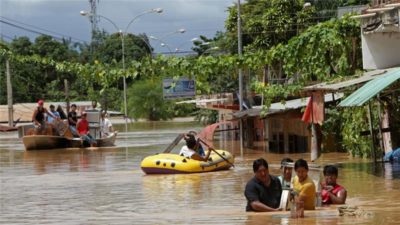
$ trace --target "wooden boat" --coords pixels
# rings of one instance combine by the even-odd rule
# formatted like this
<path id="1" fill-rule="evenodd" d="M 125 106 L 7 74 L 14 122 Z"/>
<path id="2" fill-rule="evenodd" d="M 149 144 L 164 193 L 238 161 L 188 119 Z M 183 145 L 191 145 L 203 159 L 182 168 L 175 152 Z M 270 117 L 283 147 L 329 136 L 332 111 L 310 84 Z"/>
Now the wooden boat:
<path id="1" fill-rule="evenodd" d="M 26 150 L 35 150 L 48 149 L 71 148 L 75 148 L 90 147 L 82 143 L 81 138 L 69 138 L 61 136 L 45 135 L 28 135 L 22 137 L 23 142 Z M 97 143 L 97 147 L 102 147 L 113 146 L 118 132 L 113 132 L 112 134 L 105 138 L 96 139 Z"/>
<path id="2" fill-rule="evenodd" d="M 0 125 L 0 132 L 6 132 L 17 131 L 18 129 L 17 127 L 13 127 L 2 125 Z"/>
<path id="3" fill-rule="evenodd" d="M 163 153 L 150 156 L 146 157 L 141 163 L 141 167 L 143 171 L 147 174 L 167 174 L 190 173 L 196 173 L 216 171 L 223 170 L 228 170 L 232 166 L 234 162 L 234 158 L 230 152 L 222 150 L 216 150 L 218 154 L 214 152 L 211 153 L 209 161 L 205 162 L 192 159 L 176 154 L 167 153 Z"/>

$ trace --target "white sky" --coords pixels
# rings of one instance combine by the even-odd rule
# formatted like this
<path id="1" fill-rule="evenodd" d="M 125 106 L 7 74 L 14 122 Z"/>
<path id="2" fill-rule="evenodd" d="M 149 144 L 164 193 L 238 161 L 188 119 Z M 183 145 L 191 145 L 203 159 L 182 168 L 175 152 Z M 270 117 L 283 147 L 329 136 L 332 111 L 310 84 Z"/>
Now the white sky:
<path id="1" fill-rule="evenodd" d="M 163 41 L 167 43 L 172 51 L 178 47 L 184 50 L 190 50 L 191 44 L 190 40 L 200 35 L 204 35 L 210 38 L 214 36 L 217 31 L 224 31 L 224 22 L 227 16 L 226 8 L 234 3 L 237 0 L 100 0 L 97 6 L 97 10 L 98 14 L 106 17 L 113 21 L 119 28 L 125 29 L 129 22 L 137 15 L 150 9 L 160 7 L 164 9 L 164 12 L 160 14 L 153 13 L 144 15 L 133 22 L 127 32 L 134 33 L 145 33 L 149 36 L 162 37 L 181 28 L 185 28 L 186 32 L 182 34 L 167 35 Z M 41 30 L 38 31 L 57 36 L 63 35 L 72 37 L 74 41 L 90 41 L 90 32 L 91 26 L 87 17 L 80 16 L 79 12 L 82 10 L 90 11 L 89 0 L 0 0 L 0 20 L 9 22 L 36 30 L 39 28 L 58 33 L 58 35 Z M 29 36 L 32 40 L 38 35 L 33 33 L 16 28 L 0 22 L 0 34 L 4 39 L 8 41 L 16 36 Z M 102 18 L 98 24 L 100 29 L 104 29 L 110 33 L 114 33 L 116 29 L 111 23 Z M 155 52 L 169 52 L 168 48 L 160 46 L 160 42 L 152 39 L 151 44 L 155 48 Z"/>

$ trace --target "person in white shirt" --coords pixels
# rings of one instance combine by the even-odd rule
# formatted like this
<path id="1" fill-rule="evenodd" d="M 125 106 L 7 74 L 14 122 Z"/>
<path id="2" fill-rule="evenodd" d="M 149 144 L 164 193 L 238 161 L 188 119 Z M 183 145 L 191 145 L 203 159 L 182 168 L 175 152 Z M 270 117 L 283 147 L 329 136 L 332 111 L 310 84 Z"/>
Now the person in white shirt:
<path id="1" fill-rule="evenodd" d="M 102 112 L 101 115 L 100 125 L 101 135 L 103 137 L 107 137 L 114 131 L 112 125 L 111 121 L 107 118 L 107 114 L 106 112 Z"/>
<path id="2" fill-rule="evenodd" d="M 190 158 L 195 160 L 204 161 L 208 161 L 209 155 L 210 157 L 211 150 L 209 149 L 207 154 L 205 155 L 207 156 L 202 157 L 197 151 L 199 144 L 196 140 L 195 136 L 192 134 L 186 134 L 185 137 L 186 145 L 181 148 L 179 155 Z"/>

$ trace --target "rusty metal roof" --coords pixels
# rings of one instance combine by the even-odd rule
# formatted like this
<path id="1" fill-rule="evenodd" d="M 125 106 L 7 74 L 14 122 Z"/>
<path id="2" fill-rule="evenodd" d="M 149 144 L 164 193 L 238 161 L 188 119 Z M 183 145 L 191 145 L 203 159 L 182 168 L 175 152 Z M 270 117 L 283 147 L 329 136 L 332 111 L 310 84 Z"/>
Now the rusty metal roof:
<path id="1" fill-rule="evenodd" d="M 370 81 L 342 101 L 340 103 L 338 106 L 343 107 L 361 106 L 362 105 L 376 95 L 398 80 L 400 79 L 400 68 L 396 68 L 396 69 L 391 70 L 382 76 L 376 78 Z"/>
<path id="2" fill-rule="evenodd" d="M 233 113 L 233 116 L 237 118 L 246 117 L 250 117 L 261 116 L 266 117 L 273 114 L 285 112 L 290 111 L 288 110 L 298 109 L 306 106 L 308 101 L 309 97 L 304 97 L 306 98 L 301 98 L 297 99 L 289 100 L 283 103 L 281 102 L 272 103 L 268 110 L 266 110 L 263 114 L 263 110 L 264 110 L 262 106 L 256 106 L 250 109 Z M 342 98 L 344 95 L 343 93 L 337 93 L 333 94 L 325 94 L 324 97 L 324 101 L 327 102 L 331 102 L 338 99 Z"/>
<path id="3" fill-rule="evenodd" d="M 336 92 L 349 87 L 365 83 L 373 79 L 384 75 L 387 71 L 388 70 L 373 70 L 375 71 L 370 71 L 365 73 L 360 77 L 340 82 L 334 83 L 325 83 L 327 82 L 317 84 L 303 88 L 304 93 L 305 92 L 319 91 L 330 92 Z"/>

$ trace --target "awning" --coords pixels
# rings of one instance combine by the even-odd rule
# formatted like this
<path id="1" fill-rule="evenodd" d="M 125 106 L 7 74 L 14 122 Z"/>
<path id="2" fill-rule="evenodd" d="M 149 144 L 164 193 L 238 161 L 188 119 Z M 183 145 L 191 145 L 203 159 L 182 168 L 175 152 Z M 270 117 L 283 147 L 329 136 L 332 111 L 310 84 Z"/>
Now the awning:
<path id="1" fill-rule="evenodd" d="M 390 71 L 390 69 L 386 69 L 388 70 L 375 70 L 363 73 L 363 75 L 359 77 L 353 78 L 341 82 L 329 83 L 325 83 L 327 82 L 320 83 L 303 88 L 303 91 L 306 92 L 322 91 L 327 92 L 337 92 L 342 91 L 342 90 L 356 85 L 360 85 L 365 83 L 378 77 L 384 76 L 387 71 Z"/>
<path id="2" fill-rule="evenodd" d="M 384 76 L 378 77 L 370 81 L 349 96 L 347 98 L 340 102 L 339 107 L 347 107 L 360 106 L 362 105 L 390 85 L 399 79 L 400 79 L 400 68 L 387 72 Z"/>
<path id="3" fill-rule="evenodd" d="M 290 111 L 288 110 L 298 109 L 306 106 L 308 101 L 309 97 L 305 97 L 307 98 L 304 98 L 289 100 L 284 103 L 279 102 L 275 103 L 272 103 L 268 110 L 268 111 L 265 112 L 264 117 L 266 117 L 270 115 Z M 259 116 L 262 114 L 263 108 L 262 106 L 256 106 L 252 108 L 247 110 L 237 112 L 232 115 L 237 118 L 248 117 L 252 117 Z M 325 94 L 324 97 L 324 101 L 327 102 L 331 102 L 335 100 L 339 99 L 343 97 L 343 93 L 338 93 L 332 94 Z"/>

